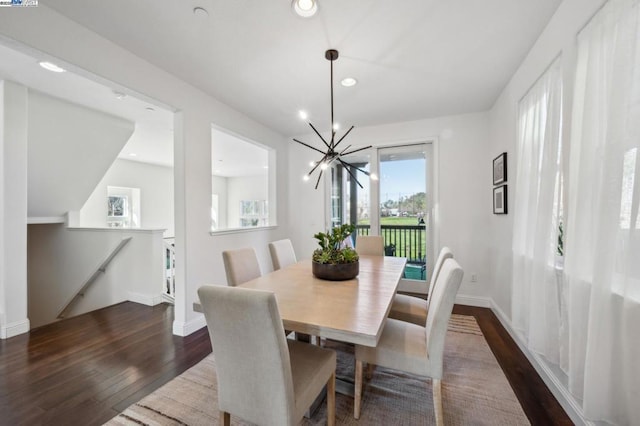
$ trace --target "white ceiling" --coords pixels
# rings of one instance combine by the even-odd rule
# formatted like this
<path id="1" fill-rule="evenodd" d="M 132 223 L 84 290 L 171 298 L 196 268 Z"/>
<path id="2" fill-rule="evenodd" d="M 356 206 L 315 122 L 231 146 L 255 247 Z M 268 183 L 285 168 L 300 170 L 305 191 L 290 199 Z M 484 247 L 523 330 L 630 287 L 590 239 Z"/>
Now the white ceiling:
<path id="1" fill-rule="evenodd" d="M 309 111 L 309 120 L 322 131 L 328 128 L 330 120 L 329 63 L 324 57 L 325 49 L 334 48 L 340 51 L 340 58 L 334 63 L 335 99 L 335 118 L 343 127 L 372 125 L 486 110 L 490 108 L 562 0 L 348 0 L 319 0 L 319 13 L 310 19 L 299 18 L 291 12 L 290 0 L 189 0 L 179 1 L 139 0 L 127 2 L 72 0 L 40 0 L 60 13 L 208 93 L 259 122 L 287 136 L 307 133 L 310 128 L 297 117 L 298 109 Z M 350 89 L 340 86 L 339 81 L 346 76 L 355 77 L 359 83 Z M 192 12 L 195 6 L 205 7 L 209 14 L 205 19 Z M 52 76 L 46 83 L 50 93 L 61 82 Z M 136 113 L 137 127 L 143 128 L 144 113 Z M 158 133 L 171 135 L 169 121 Z M 0 55 L 0 74 L 8 67 Z M 141 142 L 137 159 L 146 155 Z M 150 154 L 159 151 L 160 147 L 151 145 Z"/>

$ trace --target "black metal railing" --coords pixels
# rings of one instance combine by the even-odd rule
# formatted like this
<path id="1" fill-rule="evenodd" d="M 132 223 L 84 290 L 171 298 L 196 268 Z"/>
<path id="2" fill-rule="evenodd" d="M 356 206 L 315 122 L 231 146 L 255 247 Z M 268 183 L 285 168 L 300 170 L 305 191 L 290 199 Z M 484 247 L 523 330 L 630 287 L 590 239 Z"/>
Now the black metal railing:
<path id="1" fill-rule="evenodd" d="M 426 229 L 424 225 L 381 225 L 381 233 L 385 242 L 385 255 L 390 256 L 405 257 L 408 259 L 408 263 L 425 265 L 426 261 L 425 258 L 426 236 Z M 370 225 L 356 225 L 356 235 L 369 235 Z"/>

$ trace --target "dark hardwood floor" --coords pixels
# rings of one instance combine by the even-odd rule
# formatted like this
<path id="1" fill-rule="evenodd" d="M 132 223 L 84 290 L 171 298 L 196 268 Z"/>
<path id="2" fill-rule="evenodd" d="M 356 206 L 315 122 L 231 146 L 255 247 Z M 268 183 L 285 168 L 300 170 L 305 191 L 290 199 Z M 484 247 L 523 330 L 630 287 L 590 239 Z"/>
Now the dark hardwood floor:
<path id="1" fill-rule="evenodd" d="M 206 328 L 184 338 L 172 336 L 173 306 L 164 304 L 152 307 L 127 302 L 35 329 L 28 334 L 0 341 L 0 425 L 100 425 L 195 364 L 212 351 Z M 456 306 L 455 313 L 474 315 L 532 424 L 557 425 L 572 424 L 567 416 L 492 312 L 488 309 Z"/>

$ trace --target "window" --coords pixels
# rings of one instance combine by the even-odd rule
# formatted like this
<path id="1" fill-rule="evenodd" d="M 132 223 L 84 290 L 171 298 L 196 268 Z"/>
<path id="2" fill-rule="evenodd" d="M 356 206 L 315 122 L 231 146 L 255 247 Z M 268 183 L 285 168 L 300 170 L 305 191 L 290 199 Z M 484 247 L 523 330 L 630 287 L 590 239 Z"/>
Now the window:
<path id="1" fill-rule="evenodd" d="M 214 127 L 212 131 L 212 186 L 211 219 L 210 228 L 212 232 L 225 230 L 267 226 L 275 224 L 275 150 L 233 134 L 225 130 Z"/>
<path id="2" fill-rule="evenodd" d="M 107 226 L 114 228 L 140 228 L 141 224 L 140 217 L 140 188 L 135 188 L 107 186 Z"/>

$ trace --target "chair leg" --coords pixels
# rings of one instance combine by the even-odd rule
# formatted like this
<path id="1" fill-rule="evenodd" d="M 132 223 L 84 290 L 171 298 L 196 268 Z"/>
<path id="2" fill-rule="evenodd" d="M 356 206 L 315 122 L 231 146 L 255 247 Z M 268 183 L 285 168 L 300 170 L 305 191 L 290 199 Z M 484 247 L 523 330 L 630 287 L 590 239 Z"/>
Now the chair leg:
<path id="1" fill-rule="evenodd" d="M 359 360 L 356 360 L 355 369 L 355 381 L 354 404 L 354 417 L 356 420 L 360 418 L 361 404 L 362 393 L 363 371 L 363 362 Z"/>
<path id="2" fill-rule="evenodd" d="M 219 416 L 219 424 L 222 426 L 230 426 L 230 413 L 222 411 L 220 411 Z"/>
<path id="3" fill-rule="evenodd" d="M 336 376 L 334 372 L 327 383 L 327 426 L 335 426 L 335 413 L 336 409 L 335 398 Z"/>
<path id="4" fill-rule="evenodd" d="M 441 386 L 441 379 L 432 379 L 432 384 L 433 400 L 436 423 L 437 426 L 444 426 L 443 413 L 442 399 Z"/>
<path id="5" fill-rule="evenodd" d="M 319 336 L 315 336 L 315 345 L 317 346 L 321 346 L 321 337 Z"/>

